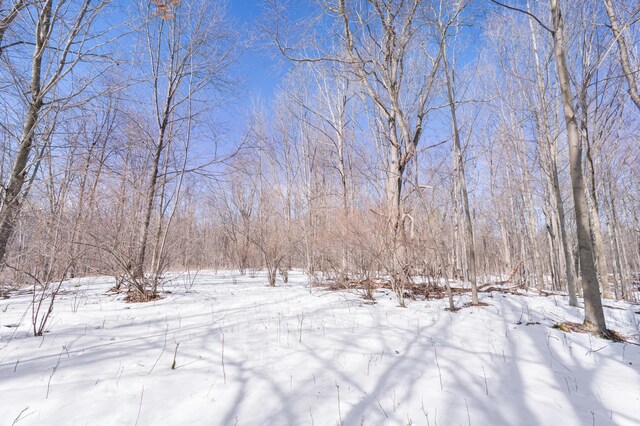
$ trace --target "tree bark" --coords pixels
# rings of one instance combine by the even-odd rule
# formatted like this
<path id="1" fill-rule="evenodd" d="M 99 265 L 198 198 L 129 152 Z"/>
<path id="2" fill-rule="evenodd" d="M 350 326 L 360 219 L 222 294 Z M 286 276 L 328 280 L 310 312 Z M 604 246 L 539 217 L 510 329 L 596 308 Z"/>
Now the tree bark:
<path id="1" fill-rule="evenodd" d="M 0 20 L 0 54 L 2 54 L 4 49 L 3 42 L 6 31 L 13 22 L 17 17 L 21 10 L 25 8 L 28 4 L 27 0 L 15 0 L 15 1 L 9 10 Z M 0 7 L 2 3 L 0 0 Z"/>
<path id="2" fill-rule="evenodd" d="M 551 138 L 551 125 L 547 111 L 547 102 L 546 93 L 542 76 L 537 45 L 537 40 L 534 29 L 532 20 L 529 18 L 530 31 L 533 45 L 537 87 L 540 98 L 540 111 L 538 120 L 541 132 L 546 146 L 544 151 L 547 157 L 547 176 L 550 182 L 550 199 L 552 208 L 555 212 L 559 233 L 558 238 L 562 247 L 569 300 L 569 306 L 577 306 L 576 287 L 576 279 L 573 268 L 573 262 L 566 229 L 566 223 L 564 207 L 558 176 L 557 159 L 557 142 Z"/>
<path id="3" fill-rule="evenodd" d="M 600 333 L 606 333 L 606 326 L 599 286 L 593 255 L 593 250 L 589 228 L 589 215 L 585 192 L 585 185 L 582 167 L 582 147 L 575 110 L 574 100 L 565 52 L 564 25 L 561 9 L 558 0 L 550 0 L 550 4 L 553 23 L 554 52 L 560 85 L 569 149 L 570 172 L 576 217 L 579 256 L 585 307 L 585 325 L 596 327 Z"/>
<path id="4" fill-rule="evenodd" d="M 592 144 L 588 124 L 588 114 L 587 87 L 583 87 L 579 96 L 579 101 L 582 111 L 580 123 L 581 129 L 581 135 L 586 144 L 586 155 L 588 175 L 588 192 L 590 196 L 587 200 L 589 212 L 590 226 L 594 252 L 594 260 L 601 287 L 605 298 L 611 298 L 610 287 L 608 280 L 608 271 L 606 259 L 606 253 L 600 223 L 600 212 L 594 160 L 592 153 Z M 587 84 L 586 80 L 583 84 Z"/>
<path id="5" fill-rule="evenodd" d="M 460 133 L 457 119 L 456 110 L 455 96 L 452 78 L 452 70 L 450 69 L 446 51 L 443 58 L 444 68 L 446 76 L 448 101 L 451 116 L 454 140 L 454 161 L 455 177 L 459 182 L 462 201 L 463 216 L 467 259 L 468 277 L 471 283 L 472 295 L 472 305 L 478 305 L 479 301 L 478 297 L 477 284 L 476 255 L 474 242 L 473 227 L 470 210 L 464 165 L 464 161 L 460 139 Z"/>
<path id="6" fill-rule="evenodd" d="M 144 268 L 149 230 L 154 203 L 156 196 L 159 166 L 164 147 L 166 127 L 168 119 L 165 118 L 159 130 L 158 139 L 156 149 L 154 154 L 152 168 L 145 201 L 145 208 L 142 219 L 138 236 L 138 248 L 133 267 L 133 278 L 140 279 L 144 277 Z"/>
<path id="7" fill-rule="evenodd" d="M 640 95 L 636 81 L 635 74 L 631 68 L 630 62 L 629 52 L 626 38 L 623 33 L 624 29 L 619 26 L 613 5 L 612 0 L 604 0 L 605 7 L 609 18 L 611 29 L 618 45 L 618 50 L 622 69 L 628 84 L 628 92 L 632 100 L 638 109 L 640 111 Z"/>
<path id="8" fill-rule="evenodd" d="M 388 215 L 391 239 L 392 273 L 392 286 L 397 296 L 398 302 L 401 307 L 405 307 L 404 296 L 404 270 L 405 254 L 403 237 L 402 210 L 402 192 L 403 170 L 400 160 L 400 149 L 398 145 L 391 148 L 391 156 L 389 168 L 387 175 L 387 189 Z"/>
<path id="9" fill-rule="evenodd" d="M 11 171 L 8 184 L 2 198 L 2 206 L 0 210 L 0 262 L 4 261 L 7 246 L 12 236 L 16 220 L 21 210 L 22 205 L 20 196 L 27 177 L 27 168 L 32 149 L 35 130 L 38 123 L 43 104 L 42 81 L 42 63 L 44 54 L 46 50 L 51 31 L 52 0 L 47 0 L 40 13 L 36 29 L 36 40 L 31 69 L 31 79 L 30 88 L 31 96 L 18 147 L 17 153 Z"/>

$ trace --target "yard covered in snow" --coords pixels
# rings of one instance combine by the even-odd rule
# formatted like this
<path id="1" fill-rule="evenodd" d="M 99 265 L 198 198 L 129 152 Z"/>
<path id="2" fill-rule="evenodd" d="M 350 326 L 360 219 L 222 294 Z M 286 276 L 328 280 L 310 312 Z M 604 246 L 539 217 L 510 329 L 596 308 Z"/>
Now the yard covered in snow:
<path id="1" fill-rule="evenodd" d="M 581 310 L 568 307 L 564 297 L 518 296 L 494 292 L 480 294 L 488 306 L 448 312 L 446 300 L 410 301 L 407 308 L 398 308 L 394 294 L 385 290 L 376 292 L 376 304 L 369 304 L 354 292 L 332 292 L 308 286 L 305 274 L 292 272 L 290 283 L 269 289 L 264 273 L 253 277 L 201 271 L 193 282 L 187 275 L 176 275 L 164 286 L 165 298 L 145 304 L 123 303 L 123 295 L 106 294 L 114 281 L 108 277 L 69 280 L 57 302 L 45 337 L 31 336 L 31 296 L 25 292 L 0 301 L 0 423 L 10 425 L 177 425 L 181 424 L 222 425 L 552 425 L 640 425 L 640 346 L 603 340 L 585 334 L 565 333 L 550 327 L 558 321 L 582 321 Z M 640 325 L 640 306 L 605 300 L 608 327 L 637 342 Z M 468 300 L 466 295 L 455 298 L 458 307 Z"/>

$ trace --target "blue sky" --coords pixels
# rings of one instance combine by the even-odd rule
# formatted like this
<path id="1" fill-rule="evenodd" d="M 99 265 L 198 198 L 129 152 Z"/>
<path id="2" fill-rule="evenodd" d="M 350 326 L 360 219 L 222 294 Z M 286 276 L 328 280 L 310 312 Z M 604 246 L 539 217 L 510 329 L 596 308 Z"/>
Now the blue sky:
<path id="1" fill-rule="evenodd" d="M 273 51 L 269 52 L 259 48 L 252 47 L 245 50 L 234 68 L 241 80 L 242 91 L 244 95 L 253 96 L 260 95 L 266 99 L 271 99 L 284 74 L 282 63 L 275 55 Z M 228 11 L 230 18 L 238 24 L 237 30 L 241 32 L 241 38 L 245 38 L 247 34 L 257 33 L 257 25 L 263 13 L 262 0 L 228 0 Z"/>
<path id="2" fill-rule="evenodd" d="M 231 14 L 237 17 L 245 19 L 257 16 L 260 13 L 258 9 L 259 0 L 229 0 L 229 7 Z"/>
<path id="3" fill-rule="evenodd" d="M 227 0 L 227 12 L 235 30 L 239 32 L 241 42 L 247 42 L 237 62 L 231 70 L 238 83 L 236 92 L 237 96 L 236 100 L 224 106 L 218 117 L 225 123 L 227 140 L 238 141 L 242 138 L 245 132 L 246 118 L 250 108 L 258 98 L 266 107 L 270 104 L 287 71 L 292 65 L 284 59 L 276 49 L 264 42 L 259 33 L 260 22 L 265 19 L 264 13 L 263 0 Z M 474 43 L 471 43 L 471 48 L 462 48 L 458 62 L 458 66 L 463 66 L 474 57 Z M 466 29 L 464 39 L 479 35 L 477 28 Z M 433 114 L 430 124 L 437 127 L 449 125 L 436 120 L 437 114 Z M 297 14 L 305 9 L 304 5 L 307 0 L 297 0 L 301 2 L 295 5 L 301 9 L 291 13 Z M 433 130 L 423 136 L 427 143 L 428 135 L 433 133 Z M 436 135 L 433 141 L 439 141 L 443 138 Z"/>

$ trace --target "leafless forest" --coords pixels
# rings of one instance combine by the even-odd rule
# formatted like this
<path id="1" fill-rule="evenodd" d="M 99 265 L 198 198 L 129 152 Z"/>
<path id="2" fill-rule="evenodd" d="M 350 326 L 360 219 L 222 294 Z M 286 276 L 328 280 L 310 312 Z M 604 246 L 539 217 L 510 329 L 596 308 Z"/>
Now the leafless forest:
<path id="1" fill-rule="evenodd" d="M 415 281 L 440 286 L 455 279 L 471 288 L 473 304 L 487 285 L 505 284 L 545 292 L 567 292 L 572 306 L 584 301 L 585 324 L 607 333 L 601 298 L 637 299 L 640 276 L 640 5 L 634 0 L 485 0 L 264 0 L 259 18 L 249 26 L 235 23 L 224 2 L 189 0 L 116 1 L 98 0 L 0 0 L 0 176 L 0 253 L 3 289 L 29 285 L 44 318 L 62 281 L 68 278 L 101 274 L 117 277 L 118 285 L 136 301 L 156 298 L 167 270 L 238 269 L 243 275 L 266 269 L 272 287 L 293 268 L 347 286 L 382 278 L 389 284 L 402 307 Z M 244 90 L 240 62 L 253 55 L 266 55 L 284 76 L 271 99 Z"/>

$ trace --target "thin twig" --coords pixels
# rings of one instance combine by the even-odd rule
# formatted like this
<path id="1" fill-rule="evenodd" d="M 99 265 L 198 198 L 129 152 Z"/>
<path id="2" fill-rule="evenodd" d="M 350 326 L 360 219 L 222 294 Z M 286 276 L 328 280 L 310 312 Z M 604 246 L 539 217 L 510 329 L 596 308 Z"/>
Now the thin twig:
<path id="1" fill-rule="evenodd" d="M 138 411 L 136 420 L 135 425 L 136 426 L 138 425 L 139 419 L 141 413 L 141 409 L 143 400 L 144 390 L 144 386 L 143 384 L 141 392 L 141 396 L 139 405 L 139 409 Z"/>

